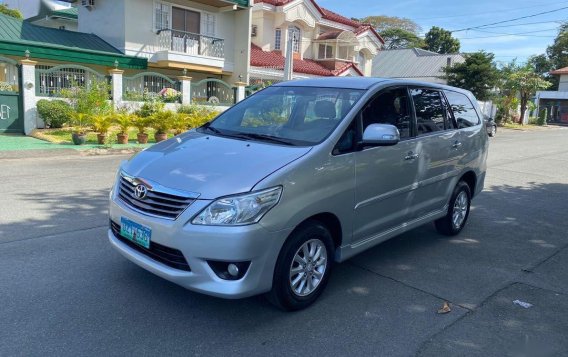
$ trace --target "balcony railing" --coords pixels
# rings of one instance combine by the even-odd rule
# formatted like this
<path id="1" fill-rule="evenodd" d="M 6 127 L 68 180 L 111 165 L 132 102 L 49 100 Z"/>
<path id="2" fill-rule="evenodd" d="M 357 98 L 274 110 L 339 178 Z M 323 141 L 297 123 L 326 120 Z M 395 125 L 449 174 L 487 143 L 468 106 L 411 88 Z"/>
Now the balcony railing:
<path id="1" fill-rule="evenodd" d="M 169 50 L 194 55 L 220 58 L 224 58 L 224 41 L 225 40 L 209 36 L 187 32 L 169 29 L 165 29 L 158 31 L 158 44 L 159 50 Z"/>

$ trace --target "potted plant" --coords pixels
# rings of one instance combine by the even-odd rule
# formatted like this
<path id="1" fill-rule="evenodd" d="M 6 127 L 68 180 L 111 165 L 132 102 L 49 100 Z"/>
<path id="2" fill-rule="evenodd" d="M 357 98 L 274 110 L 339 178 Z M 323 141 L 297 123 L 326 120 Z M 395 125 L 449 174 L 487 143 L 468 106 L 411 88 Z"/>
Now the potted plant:
<path id="1" fill-rule="evenodd" d="M 139 144 L 146 144 L 148 141 L 148 135 L 145 131 L 146 129 L 149 125 L 149 118 L 136 115 L 131 115 L 133 126 L 137 128 L 138 132 L 137 135 L 137 139 Z"/>
<path id="2" fill-rule="evenodd" d="M 92 117 L 92 123 L 94 131 L 97 133 L 97 140 L 99 145 L 106 144 L 107 140 L 107 135 L 109 130 L 112 123 L 112 118 L 108 115 L 99 114 Z"/>
<path id="3" fill-rule="evenodd" d="M 189 127 L 191 122 L 191 116 L 183 113 L 176 113 L 172 124 L 172 128 L 174 131 L 176 136 L 188 130 Z"/>
<path id="4" fill-rule="evenodd" d="M 83 113 L 74 113 L 72 123 L 73 123 L 72 140 L 75 145 L 81 145 L 85 143 L 86 139 L 86 132 L 88 124 L 89 118 L 87 114 Z"/>
<path id="5" fill-rule="evenodd" d="M 127 113 L 119 113 L 115 115 L 114 120 L 115 124 L 118 125 L 120 131 L 117 134 L 117 142 L 120 144 L 127 144 L 129 135 L 128 134 L 129 129 L 132 124 L 131 115 Z"/>
<path id="6" fill-rule="evenodd" d="M 173 124 L 175 120 L 175 113 L 171 111 L 167 110 L 166 111 L 162 111 L 155 113 L 152 117 L 152 121 L 151 126 L 156 130 L 155 134 L 155 138 L 156 142 L 163 141 L 167 139 L 167 132 L 171 129 Z"/>

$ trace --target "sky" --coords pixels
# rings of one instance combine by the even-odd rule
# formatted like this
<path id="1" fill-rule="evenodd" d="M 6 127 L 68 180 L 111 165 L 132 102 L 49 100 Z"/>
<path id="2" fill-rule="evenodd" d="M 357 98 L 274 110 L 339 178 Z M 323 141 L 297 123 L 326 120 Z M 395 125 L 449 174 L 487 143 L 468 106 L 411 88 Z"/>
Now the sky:
<path id="1" fill-rule="evenodd" d="M 454 32 L 452 35 L 461 41 L 461 52 L 472 52 L 484 50 L 495 54 L 495 60 L 499 62 L 509 62 L 516 58 L 518 62 L 525 62 L 530 55 L 544 54 L 548 45 L 552 44 L 562 21 L 568 21 L 568 1 L 534 0 L 478 0 L 474 1 L 452 0 L 347 0 L 316 0 L 319 5 L 347 17 L 361 18 L 374 15 L 383 15 L 409 18 L 422 27 L 422 36 L 434 25 L 452 31 L 504 21 L 508 22 L 471 30 Z M 524 16 L 531 16 L 526 18 L 512 21 L 507 21 Z M 550 13 L 534 16 L 530 15 L 551 11 Z"/>

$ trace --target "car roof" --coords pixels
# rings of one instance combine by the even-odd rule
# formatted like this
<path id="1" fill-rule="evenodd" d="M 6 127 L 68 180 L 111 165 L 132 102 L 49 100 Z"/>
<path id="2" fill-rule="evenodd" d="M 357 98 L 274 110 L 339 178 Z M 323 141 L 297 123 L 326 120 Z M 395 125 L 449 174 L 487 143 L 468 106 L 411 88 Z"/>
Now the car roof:
<path id="1" fill-rule="evenodd" d="M 381 82 L 388 81 L 388 79 L 372 77 L 323 77 L 321 78 L 317 78 L 294 80 L 274 84 L 274 86 L 314 87 L 337 88 L 362 89 L 368 89 Z"/>
<path id="2" fill-rule="evenodd" d="M 468 95 L 472 94 L 469 91 L 459 88 L 437 83 L 403 79 L 372 77 L 322 77 L 320 78 L 316 78 L 293 80 L 277 83 L 272 86 L 285 87 L 312 87 L 335 88 L 361 89 L 366 90 L 379 84 L 386 85 L 396 85 L 417 86 L 421 86 L 433 88 L 450 90 L 460 92 Z"/>

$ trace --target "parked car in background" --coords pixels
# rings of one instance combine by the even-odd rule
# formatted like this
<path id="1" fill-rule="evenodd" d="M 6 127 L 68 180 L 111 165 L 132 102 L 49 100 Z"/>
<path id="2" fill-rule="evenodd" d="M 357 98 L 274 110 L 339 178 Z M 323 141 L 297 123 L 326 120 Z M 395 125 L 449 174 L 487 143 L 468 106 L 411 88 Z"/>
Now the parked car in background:
<path id="1" fill-rule="evenodd" d="M 108 237 L 113 247 L 130 260 L 157 275 L 194 291 L 225 298 L 241 298 L 266 292 L 270 301 L 284 310 L 301 310 L 314 302 L 325 288 L 334 265 L 397 235 L 432 221 L 440 233 L 454 236 L 462 230 L 469 216 L 471 199 L 483 190 L 485 177 L 488 142 L 477 102 L 470 92 L 452 87 L 413 81 L 341 77 L 283 82 L 260 91 L 235 105 L 204 126 L 148 148 L 121 165 L 110 198 Z"/>
<path id="2" fill-rule="evenodd" d="M 496 135 L 497 129 L 497 125 L 494 120 L 494 119 L 484 114 L 483 116 L 484 118 L 485 126 L 487 130 L 487 134 L 491 137 L 493 137 Z"/>

